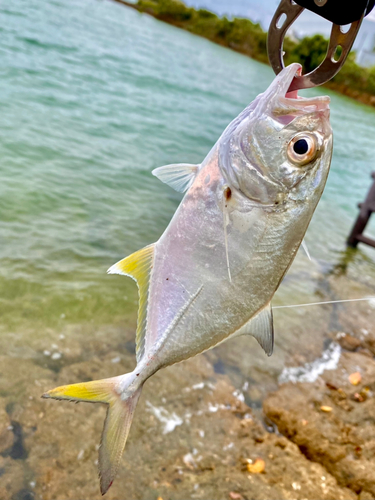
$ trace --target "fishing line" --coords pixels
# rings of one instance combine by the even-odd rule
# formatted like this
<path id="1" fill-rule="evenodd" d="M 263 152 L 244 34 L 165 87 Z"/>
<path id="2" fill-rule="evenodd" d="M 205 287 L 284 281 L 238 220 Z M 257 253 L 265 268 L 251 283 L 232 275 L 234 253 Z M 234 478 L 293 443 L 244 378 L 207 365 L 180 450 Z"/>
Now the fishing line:
<path id="1" fill-rule="evenodd" d="M 273 306 L 272 309 L 294 308 L 311 306 L 328 304 L 332 304 L 350 302 L 355 302 L 364 301 L 375 300 L 375 297 L 366 297 L 368 298 L 350 299 L 327 301 L 310 303 L 300 304 L 291 305 L 277 306 Z"/>

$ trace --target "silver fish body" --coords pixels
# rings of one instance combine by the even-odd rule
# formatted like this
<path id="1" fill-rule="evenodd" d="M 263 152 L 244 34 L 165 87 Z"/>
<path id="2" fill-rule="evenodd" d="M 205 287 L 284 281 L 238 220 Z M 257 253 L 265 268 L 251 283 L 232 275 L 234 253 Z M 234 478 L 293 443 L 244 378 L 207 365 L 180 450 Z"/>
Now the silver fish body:
<path id="1" fill-rule="evenodd" d="M 129 430 L 133 413 L 143 384 L 150 376 L 161 368 L 183 360 L 209 349 L 231 337 L 244 334 L 254 335 L 269 355 L 272 351 L 273 335 L 271 300 L 295 256 L 325 186 L 332 154 L 332 133 L 329 121 L 329 97 L 320 97 L 309 99 L 297 97 L 296 93 L 287 94 L 291 81 L 300 68 L 297 63 L 281 71 L 266 92 L 257 97 L 226 129 L 201 165 L 172 165 L 156 169 L 155 175 L 179 190 L 188 189 L 172 220 L 158 242 L 112 266 L 109 272 L 128 275 L 137 280 L 140 294 L 137 334 L 137 366 L 134 372 L 111 379 L 61 387 L 48 392 L 44 397 L 102 402 L 109 405 L 99 456 L 102 493 L 106 492 L 113 481 Z"/>
<path id="2" fill-rule="evenodd" d="M 284 97 L 291 80 L 298 69 L 298 65 L 291 65 L 277 78 L 265 94 L 260 96 L 228 127 L 198 170 L 195 179 L 165 232 L 155 245 L 153 266 L 150 285 L 144 351 L 145 359 L 153 358 L 146 375 L 156 369 L 180 361 L 212 347 L 238 332 L 252 317 L 269 303 L 296 254 L 324 188 L 329 169 L 332 151 L 332 134 L 329 122 L 329 99 L 325 97 L 310 99 L 292 99 Z M 316 135 L 319 153 L 312 162 L 301 166 L 292 164 L 287 156 L 287 146 L 295 135 L 308 131 Z M 229 261 L 230 280 L 228 274 L 226 253 Z"/>

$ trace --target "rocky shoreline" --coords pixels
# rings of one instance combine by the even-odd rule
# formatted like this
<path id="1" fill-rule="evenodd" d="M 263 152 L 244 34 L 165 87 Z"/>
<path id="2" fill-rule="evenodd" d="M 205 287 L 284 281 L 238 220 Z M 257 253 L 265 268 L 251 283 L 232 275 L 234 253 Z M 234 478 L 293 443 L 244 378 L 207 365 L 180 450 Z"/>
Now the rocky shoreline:
<path id="1" fill-rule="evenodd" d="M 158 372 L 146 383 L 139 402 L 118 476 L 105 498 L 113 500 L 132 500 L 184 500 L 188 498 L 210 500 L 375 500 L 375 299 L 368 301 L 295 309 L 274 309 L 276 344 L 273 356 L 268 358 L 253 338 L 241 337 L 231 340 L 201 355 Z M 60 323 L 58 327 L 40 330 L 24 323 L 22 335 L 0 324 L 0 330 L 4 354 L 0 358 L 0 500 L 92 500 L 101 498 L 97 473 L 98 448 L 105 414 L 104 405 L 77 404 L 40 399 L 44 392 L 59 385 L 110 377 L 132 371 L 135 363 L 135 332 L 136 310 L 110 325 Z M 358 258 L 347 258 L 328 272 L 319 271 L 319 261 L 307 269 L 303 257 L 297 258 L 283 283 L 283 292 L 273 300 L 275 307 L 288 297 L 288 285 L 305 278 L 298 302 L 374 297 L 373 265 L 357 251 Z"/>
<path id="2" fill-rule="evenodd" d="M 228 375 L 219 373 L 210 352 L 161 371 L 147 382 L 138 407 L 118 477 L 106 497 L 111 500 L 128 498 L 133 500 L 183 500 L 187 498 L 247 500 L 319 499 L 368 500 L 375 498 L 375 331 L 371 330 L 375 311 L 364 304 L 358 312 L 364 324 L 350 334 L 340 332 L 333 334 L 323 369 L 314 374 L 310 382 L 305 381 L 307 370 L 291 368 L 277 389 L 265 397 L 262 412 L 253 410 L 245 403 L 252 388 L 236 389 Z M 14 500 L 91 499 L 100 498 L 97 475 L 97 452 L 105 411 L 103 406 L 40 400 L 40 395 L 48 388 L 73 381 L 92 380 L 130 371 L 134 362 L 132 347 L 127 342 L 125 351 L 110 349 L 111 340 L 101 345 L 100 356 L 95 342 L 82 362 L 79 343 L 64 337 L 58 347 L 65 364 L 56 359 L 37 367 L 34 360 L 23 361 L 15 372 L 13 358 L 1 357 L 0 396 L 0 498 Z M 13 373 L 11 383 L 6 373 Z M 315 365 L 310 363 L 311 373 Z"/>
<path id="3" fill-rule="evenodd" d="M 371 335 L 364 343 L 349 335 L 342 334 L 338 340 L 344 348 L 336 370 L 327 370 L 313 383 L 291 383 L 283 384 L 278 391 L 268 396 L 264 403 L 264 413 L 277 428 L 281 434 L 298 446 L 306 458 L 321 465 L 328 473 L 333 476 L 341 487 L 346 487 L 363 499 L 371 499 L 375 497 L 375 408 L 374 401 L 375 379 L 375 364 L 372 353 L 367 347 L 370 343 L 372 351 L 374 339 Z M 358 352 L 348 352 L 348 348 L 352 351 L 354 346 Z"/>

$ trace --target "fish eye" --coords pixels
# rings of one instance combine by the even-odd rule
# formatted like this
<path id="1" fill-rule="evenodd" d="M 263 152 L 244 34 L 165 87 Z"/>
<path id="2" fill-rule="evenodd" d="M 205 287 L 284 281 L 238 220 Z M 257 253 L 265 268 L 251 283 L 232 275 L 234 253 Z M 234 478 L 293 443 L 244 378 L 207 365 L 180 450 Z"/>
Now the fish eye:
<path id="1" fill-rule="evenodd" d="M 293 163 L 298 166 L 302 166 L 310 162 L 316 158 L 318 151 L 318 143 L 317 139 L 315 135 L 310 133 L 299 133 L 294 136 L 290 141 L 287 148 L 287 153 L 289 160 Z"/>

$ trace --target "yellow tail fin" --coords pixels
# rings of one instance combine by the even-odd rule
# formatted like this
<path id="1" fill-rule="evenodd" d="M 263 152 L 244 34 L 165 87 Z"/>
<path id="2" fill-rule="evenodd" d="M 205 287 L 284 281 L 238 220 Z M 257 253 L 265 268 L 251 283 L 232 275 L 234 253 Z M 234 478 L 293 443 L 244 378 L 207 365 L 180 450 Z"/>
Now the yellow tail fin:
<path id="1" fill-rule="evenodd" d="M 99 467 L 100 485 L 102 496 L 106 493 L 112 484 L 117 473 L 128 435 L 136 406 L 142 389 L 142 385 L 126 399 L 122 401 L 120 393 L 116 390 L 120 378 L 123 380 L 123 376 L 112 378 L 58 387 L 43 394 L 42 398 L 51 398 L 60 400 L 64 399 L 72 401 L 81 401 L 99 403 L 104 403 L 108 405 L 106 418 L 103 430 L 99 452 Z"/>

